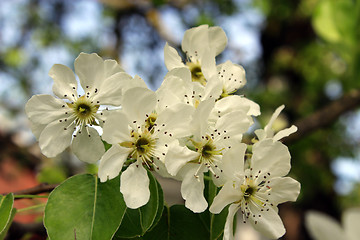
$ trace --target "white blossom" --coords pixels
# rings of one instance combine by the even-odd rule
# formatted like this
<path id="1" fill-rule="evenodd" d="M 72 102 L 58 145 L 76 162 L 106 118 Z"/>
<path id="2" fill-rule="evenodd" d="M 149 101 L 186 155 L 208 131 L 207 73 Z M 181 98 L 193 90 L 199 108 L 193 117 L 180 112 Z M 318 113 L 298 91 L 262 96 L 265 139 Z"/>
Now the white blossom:
<path id="1" fill-rule="evenodd" d="M 224 240 L 233 239 L 233 219 L 236 212 L 240 212 L 245 223 L 249 221 L 253 227 L 267 237 L 274 239 L 281 237 L 286 232 L 278 213 L 277 205 L 287 201 L 295 201 L 300 191 L 300 183 L 289 177 L 284 177 L 290 171 L 290 155 L 287 147 L 278 141 L 274 141 L 271 139 L 265 139 L 254 144 L 252 148 L 252 155 L 249 168 L 245 168 L 244 158 L 246 146 L 235 147 L 229 150 L 223 157 L 223 171 L 228 177 L 226 182 L 218 194 L 214 199 L 210 209 L 211 213 L 220 213 L 226 206 L 230 204 L 224 230 Z"/>
<path id="2" fill-rule="evenodd" d="M 297 127 L 293 125 L 289 128 L 284 129 L 274 134 L 272 127 L 275 121 L 285 107 L 286 106 L 282 105 L 276 109 L 267 125 L 263 128 L 265 129 L 259 129 L 255 131 L 255 133 L 260 141 L 261 140 L 268 138 L 272 138 L 274 141 L 278 141 L 283 138 L 288 136 L 293 133 L 297 131 Z"/>
<path id="3" fill-rule="evenodd" d="M 311 235 L 314 240 L 336 240 L 340 239 L 349 240 L 355 240 L 359 239 L 360 233 L 359 223 L 360 221 L 360 208 L 351 208 L 346 210 L 343 214 L 342 218 L 343 226 L 342 226 L 334 219 L 325 214 L 321 213 L 317 211 L 308 211 L 305 216 L 305 224 Z"/>
<path id="4" fill-rule="evenodd" d="M 170 70 L 181 67 L 187 67 L 191 73 L 192 81 L 197 82 L 205 86 L 208 80 L 216 74 L 216 70 L 215 57 L 223 51 L 227 43 L 227 38 L 225 32 L 219 27 L 210 27 L 207 25 L 201 25 L 201 26 L 189 29 L 185 33 L 182 42 L 182 49 L 186 56 L 186 61 L 185 65 L 175 49 L 171 47 L 166 43 L 164 50 L 164 58 L 166 67 Z"/>
<path id="5" fill-rule="evenodd" d="M 104 147 L 98 132 L 92 126 L 102 124 L 104 120 L 101 105 L 108 105 L 119 106 L 121 102 L 122 87 L 132 78 L 123 71 L 123 70 L 115 60 L 103 60 L 95 53 L 91 54 L 81 53 L 75 61 L 75 72 L 85 93 L 84 95 L 78 95 L 78 84 L 74 74 L 70 68 L 60 64 L 56 64 L 51 68 L 49 75 L 54 79 L 53 92 L 58 98 L 48 95 L 34 95 L 28 102 L 25 107 L 25 111 L 31 122 L 32 129 L 39 142 L 39 145 L 43 154 L 48 157 L 55 157 L 72 143 L 72 148 L 75 154 L 80 160 L 91 163 L 98 161 L 104 152 Z"/>
<path id="6" fill-rule="evenodd" d="M 122 103 L 122 109 L 113 113 L 109 114 L 103 128 L 103 139 L 113 146 L 105 153 L 100 162 L 98 175 L 102 182 L 106 181 L 115 177 L 119 174 L 126 160 L 130 164 L 127 168 L 121 175 L 120 190 L 123 195 L 127 206 L 131 208 L 137 208 L 145 205 L 148 201 L 150 196 L 149 185 L 149 180 L 147 174 L 147 170 L 152 170 L 163 171 L 164 158 L 172 141 L 176 140 L 176 137 L 183 137 L 188 135 L 188 126 L 193 108 L 185 104 L 179 103 L 168 107 L 163 104 L 159 104 L 156 93 L 146 88 L 136 87 L 130 89 L 124 93 Z"/>
<path id="7" fill-rule="evenodd" d="M 165 159 L 165 165 L 169 173 L 182 181 L 181 190 L 182 197 L 186 200 L 185 206 L 194 212 L 201 212 L 206 209 L 207 203 L 203 195 L 204 184 L 203 181 L 203 172 L 210 171 L 214 179 L 218 178 L 222 170 L 217 166 L 221 163 L 223 154 L 229 149 L 241 142 L 243 132 L 246 132 L 252 123 L 252 119 L 246 113 L 241 110 L 228 113 L 221 117 L 214 125 L 209 123 L 208 118 L 215 102 L 210 99 L 200 103 L 193 116 L 193 119 L 191 123 L 192 137 L 185 142 L 185 146 L 174 145 L 169 148 L 170 149 Z"/>

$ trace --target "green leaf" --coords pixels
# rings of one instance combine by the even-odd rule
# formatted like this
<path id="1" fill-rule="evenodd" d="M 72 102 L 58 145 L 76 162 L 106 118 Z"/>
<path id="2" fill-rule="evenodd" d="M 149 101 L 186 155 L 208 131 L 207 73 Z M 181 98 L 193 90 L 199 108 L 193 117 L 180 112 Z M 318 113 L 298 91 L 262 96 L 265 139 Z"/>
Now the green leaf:
<path id="1" fill-rule="evenodd" d="M 355 34 L 357 25 L 355 20 L 356 18 L 356 9 L 353 0 L 323 0 L 319 2 L 319 3 L 313 14 L 313 26 L 318 35 L 319 35 L 326 40 L 333 43 L 339 43 L 347 46 L 351 46 L 356 43 Z"/>
<path id="2" fill-rule="evenodd" d="M 150 229 L 152 225 L 157 223 L 161 217 L 163 209 L 163 193 L 160 185 L 152 174 L 149 171 L 148 174 L 150 181 L 149 187 L 150 191 L 150 198 L 148 203 L 142 207 L 137 209 L 133 209 L 127 208 L 125 213 L 124 218 L 118 230 L 115 235 L 116 239 L 127 238 L 132 238 L 142 236 Z"/>
<path id="3" fill-rule="evenodd" d="M 199 214 L 194 213 L 183 205 L 175 205 L 169 208 L 165 207 L 160 221 L 149 231 L 141 238 L 132 238 L 133 240 L 137 239 L 148 240 L 177 240 L 200 239 L 215 239 L 213 240 L 222 239 L 224 226 L 228 211 L 226 207 L 219 215 L 211 214 L 208 210 Z"/>
<path id="4" fill-rule="evenodd" d="M 175 205 L 170 208 L 170 239 L 182 240 L 195 239 L 210 239 L 209 229 L 208 214 L 207 212 L 196 214 L 194 213 L 183 205 Z"/>
<path id="5" fill-rule="evenodd" d="M 120 224 L 126 210 L 126 206 L 122 196 L 119 190 L 119 177 L 101 184 L 96 175 L 84 174 L 71 177 L 65 181 L 55 189 L 54 189 L 50 195 L 45 209 L 44 224 L 47 230 L 49 238 L 53 240 L 60 239 L 74 239 L 78 240 L 85 239 L 102 240 L 107 239 L 111 239 Z"/>
<path id="6" fill-rule="evenodd" d="M 5 238 L 7 232 L 11 224 L 17 210 L 13 208 L 14 198 L 13 194 L 11 193 L 5 196 L 0 195 L 0 238 L 1 240 Z"/>

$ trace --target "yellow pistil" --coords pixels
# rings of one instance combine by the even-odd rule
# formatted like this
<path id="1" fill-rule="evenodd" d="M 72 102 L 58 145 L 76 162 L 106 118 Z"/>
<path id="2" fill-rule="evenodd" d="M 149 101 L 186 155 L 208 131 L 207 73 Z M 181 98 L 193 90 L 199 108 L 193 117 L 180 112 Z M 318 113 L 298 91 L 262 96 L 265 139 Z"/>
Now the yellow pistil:
<path id="1" fill-rule="evenodd" d="M 90 124 L 94 124 L 95 122 L 95 115 L 99 108 L 99 105 L 97 105 L 88 100 L 85 96 L 81 96 L 73 103 L 68 103 L 68 106 L 73 109 L 73 113 L 75 117 L 75 123 L 78 127 L 79 126 Z"/>
<path id="2" fill-rule="evenodd" d="M 207 81 L 206 81 L 205 77 L 202 72 L 201 65 L 198 61 L 196 62 L 187 62 L 186 64 L 189 68 L 191 72 L 192 80 L 194 82 L 198 82 L 204 86 L 205 86 Z"/>
<path id="3" fill-rule="evenodd" d="M 153 164 L 153 160 L 152 157 L 154 157 L 155 151 L 156 141 L 152 136 L 151 132 L 146 128 L 140 133 L 133 131 L 131 133 L 131 141 L 128 141 L 120 143 L 119 145 L 123 147 L 130 148 L 132 149 L 132 151 L 129 155 L 129 158 L 134 158 L 139 160 L 150 169 L 151 169 Z"/>
<path id="4" fill-rule="evenodd" d="M 223 87 L 222 93 L 223 94 L 221 94 L 219 99 L 220 99 L 230 96 L 230 95 L 235 93 L 237 90 L 236 90 L 229 92 L 225 89 Z"/>
<path id="5" fill-rule="evenodd" d="M 155 124 L 155 122 L 157 118 L 157 113 L 154 112 L 150 114 L 145 121 L 145 126 L 148 130 L 153 132 L 153 127 Z"/>

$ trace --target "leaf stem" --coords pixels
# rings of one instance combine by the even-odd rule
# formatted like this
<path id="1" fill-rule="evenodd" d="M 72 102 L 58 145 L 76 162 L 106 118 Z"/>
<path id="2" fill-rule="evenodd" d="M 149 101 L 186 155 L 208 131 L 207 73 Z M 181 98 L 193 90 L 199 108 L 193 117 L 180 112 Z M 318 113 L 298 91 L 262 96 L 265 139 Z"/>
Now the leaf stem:
<path id="1" fill-rule="evenodd" d="M 17 213 L 26 211 L 39 208 L 44 207 L 45 207 L 46 203 L 41 203 L 43 204 L 40 204 L 32 206 L 26 208 L 20 209 L 17 210 Z"/>
<path id="2" fill-rule="evenodd" d="M 46 195 L 14 195 L 14 198 L 48 198 L 48 196 Z"/>

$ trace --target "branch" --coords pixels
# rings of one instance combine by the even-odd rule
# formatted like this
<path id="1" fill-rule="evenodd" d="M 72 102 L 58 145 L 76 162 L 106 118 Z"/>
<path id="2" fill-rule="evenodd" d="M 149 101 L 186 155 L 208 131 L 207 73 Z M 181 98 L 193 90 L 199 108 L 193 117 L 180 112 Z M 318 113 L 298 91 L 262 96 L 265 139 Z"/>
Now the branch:
<path id="1" fill-rule="evenodd" d="M 49 184 L 43 183 L 34 187 L 22 190 L 15 192 L 12 193 L 15 195 L 34 195 L 46 192 L 50 192 L 59 184 Z M 7 193 L 2 194 L 5 195 L 9 193 Z"/>
<path id="2" fill-rule="evenodd" d="M 297 132 L 282 140 L 282 142 L 287 144 L 295 142 L 300 139 L 310 134 L 318 129 L 328 126 L 335 122 L 341 115 L 360 106 L 360 90 L 352 90 L 341 98 L 332 102 L 328 105 L 312 114 L 309 116 L 299 120 L 295 124 L 298 128 Z"/>

